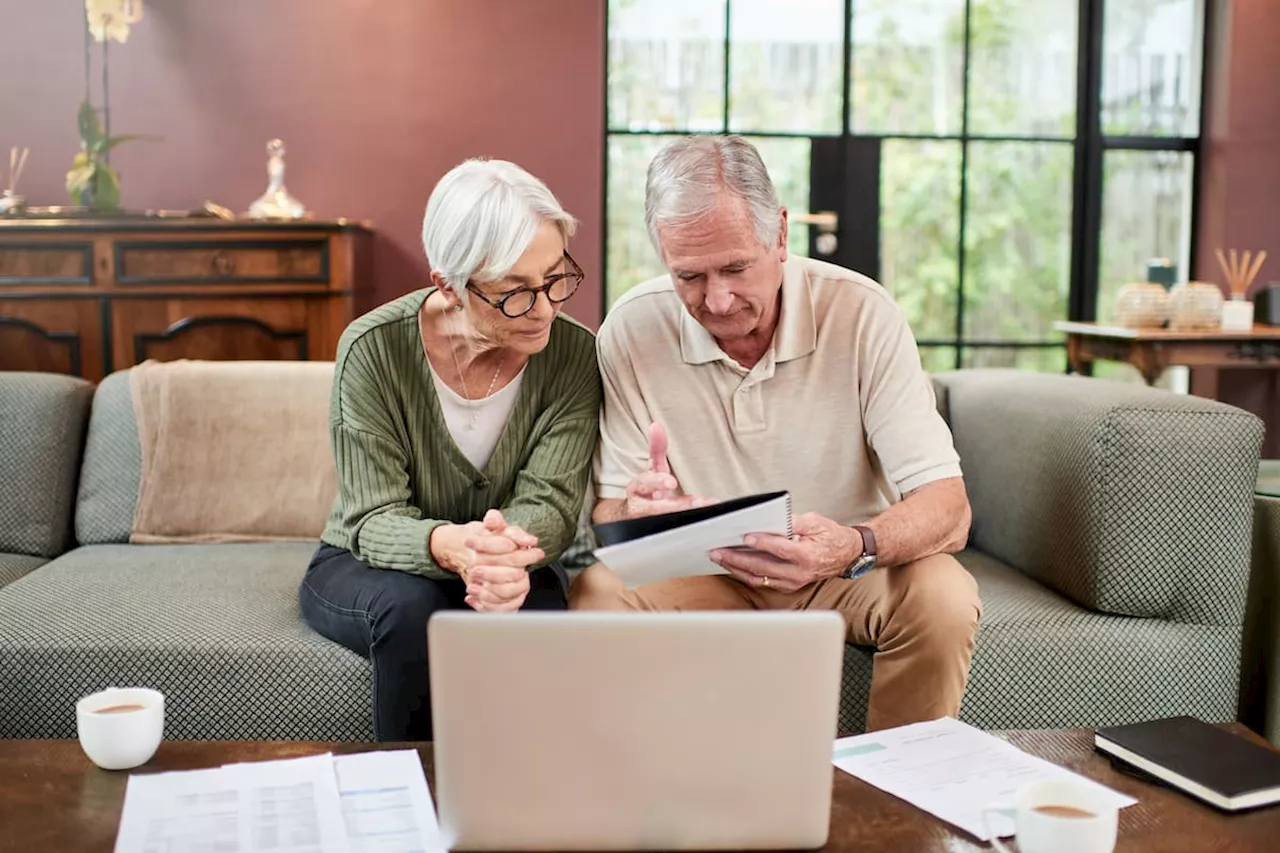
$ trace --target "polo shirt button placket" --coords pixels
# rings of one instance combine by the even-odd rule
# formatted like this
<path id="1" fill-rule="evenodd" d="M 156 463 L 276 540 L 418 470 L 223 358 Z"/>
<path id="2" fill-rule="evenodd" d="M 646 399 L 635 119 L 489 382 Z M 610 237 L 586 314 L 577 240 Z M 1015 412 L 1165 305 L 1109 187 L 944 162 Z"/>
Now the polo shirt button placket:
<path id="1" fill-rule="evenodd" d="M 766 429 L 767 425 L 763 408 L 763 396 L 760 382 L 748 384 L 745 383 L 735 390 L 733 402 L 735 431 L 740 433 L 759 432 Z"/>

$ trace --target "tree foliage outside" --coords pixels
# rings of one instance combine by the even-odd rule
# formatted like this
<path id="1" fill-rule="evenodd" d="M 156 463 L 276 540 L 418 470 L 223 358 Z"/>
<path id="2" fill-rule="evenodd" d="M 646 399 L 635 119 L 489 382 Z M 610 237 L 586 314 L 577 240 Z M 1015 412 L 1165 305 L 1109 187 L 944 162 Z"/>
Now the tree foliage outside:
<path id="1" fill-rule="evenodd" d="M 854 0 L 850 109 L 853 134 L 881 136 L 881 280 L 906 312 L 930 370 L 962 366 L 1008 366 L 1061 371 L 1066 359 L 1051 324 L 1066 317 L 1071 257 L 1073 143 L 1076 130 L 1076 3 L 1059 0 L 970 0 L 967 16 L 971 59 L 966 117 L 964 96 L 965 0 Z M 724 130 L 724 0 L 613 0 L 610 10 L 607 277 L 609 304 L 635 284 L 664 271 L 643 227 L 644 176 L 649 160 L 671 133 Z M 1145 272 L 1146 259 L 1165 255 L 1184 265 L 1189 239 L 1191 155 L 1167 152 L 1111 151 L 1106 154 L 1099 316 L 1106 319 L 1117 288 Z M 810 41 L 730 41 L 729 131 L 838 135 L 842 108 L 841 24 L 835 17 L 831 34 Z M 1159 21 L 1161 7 L 1181 13 L 1196 0 L 1112 0 L 1108 5 L 1105 69 L 1112 69 L 1103 123 L 1130 133 L 1181 132 L 1193 93 L 1166 86 L 1168 74 L 1189 74 L 1190 63 L 1176 61 L 1196 45 L 1170 44 L 1153 53 L 1145 22 Z M 808 209 L 809 142 L 802 137 L 753 137 L 789 209 Z M 666 37 L 637 40 L 620 36 L 623 14 L 672 15 Z M 843 13 L 844 0 L 802 0 L 818 14 Z M 806 227 L 792 227 L 792 250 L 804 253 L 808 239 Z M 991 348 L 969 343 L 1022 342 L 1041 346 Z M 750 9 L 752 0 L 734 0 L 734 18 Z M 1120 71 L 1131 66 L 1147 69 L 1129 82 Z M 1160 61 L 1133 66 L 1131 56 L 1148 54 Z M 959 235 L 962 207 L 964 220 L 963 259 Z"/>

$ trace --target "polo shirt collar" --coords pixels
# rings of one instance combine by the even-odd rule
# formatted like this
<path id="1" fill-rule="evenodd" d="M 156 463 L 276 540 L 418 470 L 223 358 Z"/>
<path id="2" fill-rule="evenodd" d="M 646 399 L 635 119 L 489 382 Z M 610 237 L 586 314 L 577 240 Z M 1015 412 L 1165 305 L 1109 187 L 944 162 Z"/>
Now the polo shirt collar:
<path id="1" fill-rule="evenodd" d="M 781 290 L 781 315 L 771 345 L 776 363 L 804 357 L 812 353 L 816 347 L 816 325 L 810 286 L 806 272 L 801 263 L 790 258 L 783 266 L 783 280 Z M 682 309 L 680 317 L 680 345 L 682 357 L 686 364 L 696 365 L 729 359 L 709 332 L 686 311 Z"/>

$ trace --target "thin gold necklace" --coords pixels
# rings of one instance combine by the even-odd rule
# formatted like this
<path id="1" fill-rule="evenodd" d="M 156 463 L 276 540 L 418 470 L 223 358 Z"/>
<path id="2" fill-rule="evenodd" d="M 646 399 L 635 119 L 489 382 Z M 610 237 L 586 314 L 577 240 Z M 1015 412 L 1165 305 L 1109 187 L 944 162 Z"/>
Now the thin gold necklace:
<path id="1" fill-rule="evenodd" d="M 451 350 L 457 371 L 463 387 L 463 394 L 465 400 L 472 401 L 463 370 L 457 355 L 457 346 L 451 326 L 448 330 L 451 346 Z M 478 399 L 486 399 L 491 396 L 497 380 L 505 363 L 505 353 L 496 370 L 483 397 Z M 476 427 L 479 415 L 479 407 L 472 407 L 471 417 L 467 429 L 472 432 Z"/>

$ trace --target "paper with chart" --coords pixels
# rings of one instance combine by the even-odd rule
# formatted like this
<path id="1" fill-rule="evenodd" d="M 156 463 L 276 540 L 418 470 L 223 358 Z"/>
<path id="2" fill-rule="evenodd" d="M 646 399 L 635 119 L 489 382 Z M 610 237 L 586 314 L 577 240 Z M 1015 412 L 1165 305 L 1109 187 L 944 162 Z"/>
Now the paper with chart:
<path id="1" fill-rule="evenodd" d="M 342 812 L 351 853 L 429 853 L 448 849 L 442 843 L 431 797 L 425 779 L 419 754 L 414 749 L 372 752 L 336 757 L 335 765 Z"/>
<path id="2" fill-rule="evenodd" d="M 719 548 L 744 548 L 743 538 L 749 533 L 770 533 L 785 536 L 792 534 L 790 496 L 786 493 L 771 493 L 738 499 L 698 509 L 595 526 L 595 531 L 604 545 L 595 549 L 594 556 L 631 587 L 679 577 L 726 573 L 708 558 L 709 551 Z"/>
<path id="3" fill-rule="evenodd" d="M 328 754 L 291 760 L 190 771 L 130 776 L 115 849 L 116 853 L 172 853 L 214 851 L 221 853 L 268 851 L 275 853 L 346 853 L 349 849 L 341 813 L 332 757 Z"/>
<path id="4" fill-rule="evenodd" d="M 1047 761 L 1025 753 L 1005 741 L 948 717 L 937 720 L 836 740 L 832 759 L 836 767 L 916 806 L 986 842 L 991 839 L 983 824 L 982 811 L 986 806 L 1012 806 L 1014 792 L 1027 783 L 1056 778 L 1071 778 L 1113 795 L 1117 808 L 1131 805 L 1137 801 Z M 1001 837 L 1014 834 L 1012 815 L 992 814 L 992 826 Z"/>
<path id="5" fill-rule="evenodd" d="M 417 751 L 396 749 L 335 757 L 329 754 L 282 760 L 232 764 L 213 769 L 130 776 L 114 853 L 384 853 L 442 853 L 446 849 L 441 842 L 434 807 Z"/>

